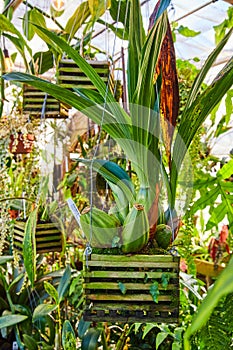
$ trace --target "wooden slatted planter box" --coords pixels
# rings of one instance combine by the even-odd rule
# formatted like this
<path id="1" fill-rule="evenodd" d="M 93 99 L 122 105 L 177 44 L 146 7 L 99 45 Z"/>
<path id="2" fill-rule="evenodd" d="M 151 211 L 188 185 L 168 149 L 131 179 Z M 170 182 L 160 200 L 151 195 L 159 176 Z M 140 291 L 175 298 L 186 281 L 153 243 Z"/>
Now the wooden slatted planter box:
<path id="1" fill-rule="evenodd" d="M 63 239 L 62 234 L 54 223 L 38 223 L 36 229 L 35 240 L 36 238 L 36 250 L 37 254 L 40 254 L 52 252 L 61 252 L 63 247 Z M 14 235 L 13 244 L 14 248 L 21 254 L 23 250 L 23 245 L 24 233 L 26 222 L 22 221 L 16 221 L 14 227 Z"/>
<path id="2" fill-rule="evenodd" d="M 46 95 L 46 93 L 34 87 L 30 86 L 24 85 L 23 94 L 23 113 L 29 115 L 34 118 L 39 118 L 43 117 L 42 114 L 43 105 L 45 104 L 45 109 L 44 118 L 55 118 L 60 119 L 67 118 L 69 114 L 68 107 L 50 95 Z"/>
<path id="3" fill-rule="evenodd" d="M 92 254 L 86 265 L 84 263 L 84 284 L 83 284 L 85 300 L 84 305 L 84 320 L 91 321 L 97 321 L 142 322 L 178 323 L 179 307 L 179 257 L 175 257 L 170 255 L 133 255 L 129 256 L 117 255 L 106 255 Z M 158 283 L 158 287 L 159 293 L 157 303 L 153 300 L 150 289 L 154 283 Z M 165 273 L 169 281 L 167 287 L 162 286 Z"/>
<path id="4" fill-rule="evenodd" d="M 94 90 L 96 88 L 87 76 L 86 76 L 72 59 L 62 59 L 59 64 L 58 73 L 58 84 L 66 88 L 85 88 Z M 97 73 L 105 83 L 105 84 L 109 86 L 110 91 L 114 92 L 114 82 L 112 73 L 110 71 L 110 65 L 108 61 L 87 61 L 95 70 Z"/>

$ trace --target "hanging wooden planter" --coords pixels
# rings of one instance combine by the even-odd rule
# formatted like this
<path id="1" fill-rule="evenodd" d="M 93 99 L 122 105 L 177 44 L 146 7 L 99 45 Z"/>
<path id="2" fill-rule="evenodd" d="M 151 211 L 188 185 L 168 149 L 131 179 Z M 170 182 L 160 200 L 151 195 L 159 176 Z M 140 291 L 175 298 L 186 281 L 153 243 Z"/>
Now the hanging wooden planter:
<path id="1" fill-rule="evenodd" d="M 35 236 L 36 240 L 36 250 L 37 254 L 40 254 L 52 252 L 61 252 L 63 248 L 63 238 L 62 233 L 57 227 L 54 223 L 38 223 L 36 227 L 36 232 Z M 23 250 L 23 244 L 24 234 L 26 222 L 22 221 L 16 221 L 14 227 L 14 235 L 13 244 L 14 248 L 21 254 Z"/>
<path id="2" fill-rule="evenodd" d="M 62 59 L 59 64 L 58 73 L 58 83 L 63 87 L 71 89 L 72 88 L 85 88 L 95 90 L 95 87 L 88 77 L 86 76 L 72 59 Z M 97 73 L 113 93 L 114 89 L 114 83 L 113 76 L 110 70 L 110 65 L 108 61 L 87 61 L 95 70 Z"/>
<path id="3" fill-rule="evenodd" d="M 133 255 L 129 256 L 117 255 L 105 255 L 93 254 L 84 266 L 84 273 L 83 271 L 84 282 L 83 286 L 85 299 L 84 306 L 84 320 L 91 321 L 97 321 L 142 322 L 178 323 L 179 309 L 179 257 L 168 255 Z M 156 302 L 152 299 L 153 290 L 156 294 L 156 288 L 158 293 Z M 166 288 L 164 282 L 165 278 L 168 283 Z"/>
<path id="4" fill-rule="evenodd" d="M 11 153 L 16 154 L 26 154 L 31 152 L 33 147 L 33 143 L 35 139 L 34 135 L 32 134 L 26 134 L 18 133 L 16 138 L 14 134 L 10 135 L 10 140 L 9 149 Z"/>
<path id="5" fill-rule="evenodd" d="M 23 92 L 23 113 L 28 114 L 32 117 L 37 118 L 42 118 L 43 116 L 42 114 L 43 106 L 45 106 L 44 111 L 44 118 L 55 118 L 60 119 L 67 118 L 69 115 L 68 106 L 60 102 L 50 95 L 48 95 L 44 92 L 34 87 L 30 86 L 24 85 Z"/>

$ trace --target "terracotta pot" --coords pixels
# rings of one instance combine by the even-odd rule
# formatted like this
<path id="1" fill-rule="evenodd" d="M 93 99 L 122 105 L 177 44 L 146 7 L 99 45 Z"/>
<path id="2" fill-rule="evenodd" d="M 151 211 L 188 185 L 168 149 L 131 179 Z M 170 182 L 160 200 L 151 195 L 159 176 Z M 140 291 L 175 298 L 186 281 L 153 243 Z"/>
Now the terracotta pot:
<path id="1" fill-rule="evenodd" d="M 16 141 L 15 139 L 15 135 L 10 135 L 10 140 L 9 149 L 11 153 L 16 154 L 26 154 L 31 152 L 32 151 L 33 143 L 35 139 L 34 135 L 32 134 L 27 134 L 27 135 L 20 133 L 18 133 L 18 137 Z"/>
<path id="2" fill-rule="evenodd" d="M 19 210 L 14 209 L 10 209 L 8 210 L 10 218 L 12 219 L 16 219 L 19 215 Z"/>

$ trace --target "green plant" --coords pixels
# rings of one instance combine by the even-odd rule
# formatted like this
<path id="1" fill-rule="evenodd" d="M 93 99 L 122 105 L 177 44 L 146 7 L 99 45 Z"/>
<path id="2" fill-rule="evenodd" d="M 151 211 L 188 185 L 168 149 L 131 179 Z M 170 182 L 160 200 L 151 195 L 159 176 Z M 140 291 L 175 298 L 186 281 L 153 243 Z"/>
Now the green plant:
<path id="1" fill-rule="evenodd" d="M 95 122 L 101 125 L 124 150 L 126 155 L 131 161 L 140 183 L 140 188 L 136 193 L 132 186 L 131 182 L 125 174 L 122 179 L 122 169 L 114 170 L 112 163 L 107 163 L 104 169 L 99 162 L 92 161 L 88 163 L 106 178 L 114 194 L 118 211 L 123 207 L 125 211 L 123 215 L 125 219 L 133 203 L 138 201 L 145 206 L 147 214 L 151 208 L 156 196 L 156 183 L 159 187 L 162 179 L 168 201 L 168 212 L 172 212 L 176 207 L 177 190 L 183 161 L 187 151 L 194 137 L 202 123 L 228 90 L 231 85 L 233 71 L 231 60 L 208 88 L 199 94 L 199 90 L 206 75 L 211 66 L 230 36 L 231 29 L 209 57 L 195 80 L 180 119 L 180 123 L 177 127 L 177 132 L 173 134 L 173 146 L 170 165 L 168 159 L 162 158 L 161 153 L 164 148 L 168 151 L 167 147 L 161 144 L 155 130 L 159 128 L 159 104 L 158 100 L 160 88 L 160 77 L 154 85 L 154 74 L 161 47 L 167 28 L 167 17 L 164 11 L 170 1 L 164 2 L 159 6 L 153 27 L 146 37 L 142 24 L 138 26 L 142 31 L 134 31 L 135 24 L 142 21 L 138 3 L 133 0 L 130 8 L 129 34 L 128 88 L 131 118 L 116 102 L 110 92 L 106 92 L 106 87 L 94 71 L 83 58 L 62 39 L 44 29 L 35 25 L 35 30 L 43 39 L 49 43 L 53 40 L 59 52 L 66 52 L 68 56 L 72 58 L 92 81 L 99 93 L 82 90 L 77 94 L 32 76 L 21 73 L 13 73 L 4 75 L 4 79 L 21 81 L 35 86 L 68 103 L 78 109 L 83 111 Z M 105 108 L 101 105 L 106 101 Z M 186 133 L 188 127 L 190 132 Z"/>
<path id="2" fill-rule="evenodd" d="M 194 182 L 194 187 L 200 194 L 200 198 L 195 201 L 191 207 L 191 213 L 192 215 L 196 214 L 198 210 L 202 210 L 209 207 L 209 213 L 210 215 L 205 227 L 205 231 L 211 230 L 213 228 L 218 229 L 218 225 L 227 217 L 229 224 L 229 228 L 232 229 L 233 227 L 233 214 L 231 194 L 232 192 L 232 183 L 229 179 L 233 173 L 233 160 L 231 159 L 225 164 L 215 173 L 212 175 L 201 170 L 198 171 L 200 177 Z M 219 203 L 219 198 L 222 200 Z"/>
<path id="3" fill-rule="evenodd" d="M 193 318 L 190 326 L 189 326 L 184 334 L 184 349 L 186 350 L 191 349 L 190 339 L 192 335 L 193 335 L 204 326 L 209 324 L 207 324 L 214 309 L 218 304 L 222 297 L 226 296 L 233 292 L 233 284 L 232 273 L 233 259 L 232 257 L 227 266 L 216 281 L 212 288 L 208 291 L 207 295 L 202 302 L 196 313 Z"/>
<path id="4" fill-rule="evenodd" d="M 33 313 L 32 318 L 32 322 L 34 323 L 38 322 L 48 315 L 50 316 L 53 321 L 55 325 L 55 345 L 54 343 L 56 349 L 60 349 L 62 342 L 62 326 L 61 309 L 61 305 L 63 301 L 69 285 L 71 278 L 71 270 L 69 266 L 67 266 L 57 288 L 52 284 L 47 281 L 44 282 L 44 287 L 52 302 L 48 302 L 41 304 L 37 305 Z"/>

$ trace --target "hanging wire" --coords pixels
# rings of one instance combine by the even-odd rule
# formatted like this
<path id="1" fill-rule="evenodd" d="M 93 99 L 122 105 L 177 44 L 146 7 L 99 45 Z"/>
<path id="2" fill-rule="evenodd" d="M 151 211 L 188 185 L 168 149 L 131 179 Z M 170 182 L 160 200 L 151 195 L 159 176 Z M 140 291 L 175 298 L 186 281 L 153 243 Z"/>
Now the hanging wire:
<path id="1" fill-rule="evenodd" d="M 90 177 L 91 181 L 90 188 L 90 209 L 91 207 L 90 214 L 90 238 L 88 243 L 87 244 L 85 253 L 87 254 L 86 257 L 86 263 L 88 267 L 88 254 L 91 250 L 91 243 L 93 234 L 92 225 L 92 217 L 93 197 L 93 180 L 92 182 L 93 176 L 93 171 L 94 161 L 96 157 L 100 145 L 100 141 L 102 129 L 106 107 L 107 101 L 107 96 L 110 84 L 111 73 L 109 71 L 108 79 L 106 87 L 106 92 L 104 98 L 103 110 L 100 124 L 99 133 L 96 144 L 97 144 L 95 148 L 94 152 L 90 165 Z M 120 0 L 118 6 L 117 20 L 116 23 L 117 24 L 116 29 L 117 31 L 119 22 L 120 8 L 121 0 Z M 116 35 L 115 33 L 114 37 L 112 53 L 112 57 L 114 56 L 116 44 Z M 107 22 L 106 25 L 107 27 Z"/>
<path id="2" fill-rule="evenodd" d="M 213 3 L 217 2 L 219 0 L 212 0 L 208 2 L 189 12 L 175 20 L 175 22 L 181 21 L 180 20 L 185 18 L 191 15 L 192 14 L 193 14 L 206 7 Z"/>

